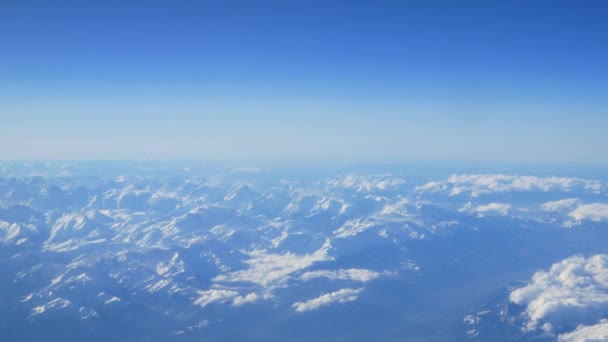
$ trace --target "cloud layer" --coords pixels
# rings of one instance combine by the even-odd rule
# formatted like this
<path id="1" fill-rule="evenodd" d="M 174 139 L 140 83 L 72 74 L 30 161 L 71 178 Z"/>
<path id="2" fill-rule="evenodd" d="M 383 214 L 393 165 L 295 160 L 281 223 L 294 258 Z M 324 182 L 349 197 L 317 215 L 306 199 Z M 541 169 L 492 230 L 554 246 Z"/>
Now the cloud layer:
<path id="1" fill-rule="evenodd" d="M 471 214 L 476 214 L 482 216 L 493 214 L 499 214 L 504 216 L 508 214 L 508 212 L 511 207 L 511 205 L 507 203 L 501 203 L 493 202 L 488 204 L 475 206 L 469 202 L 464 207 L 460 209 L 460 212 L 463 212 Z"/>
<path id="2" fill-rule="evenodd" d="M 367 282 L 376 279 L 385 274 L 388 274 L 365 269 L 359 269 L 354 268 L 350 269 L 344 269 L 332 271 L 326 270 L 313 271 L 304 273 L 300 278 L 301 280 L 307 281 L 318 278 L 326 278 L 332 280 L 347 280 L 363 282 Z"/>
<path id="3" fill-rule="evenodd" d="M 587 323 L 591 320 L 596 321 L 608 313 L 608 254 L 599 254 L 588 258 L 580 256 L 573 256 L 553 265 L 548 271 L 540 271 L 534 274 L 529 284 L 510 293 L 510 301 L 525 306 L 524 314 L 526 321 L 525 330 L 534 330 L 539 326 L 548 331 L 560 331 L 570 325 L 580 323 Z"/>
<path id="4" fill-rule="evenodd" d="M 585 220 L 589 220 L 597 222 L 604 221 L 608 221 L 608 204 L 602 203 L 593 203 L 591 204 L 585 204 L 579 206 L 568 214 L 571 217 L 577 221 Z"/>
<path id="5" fill-rule="evenodd" d="M 555 177 L 541 177 L 498 174 L 464 174 L 460 175 L 452 175 L 446 181 L 430 182 L 415 189 L 421 192 L 443 192 L 453 196 L 469 192 L 472 197 L 476 197 L 483 194 L 508 192 L 515 191 L 541 191 L 546 192 L 554 190 L 569 191 L 577 188 L 581 188 L 588 191 L 599 192 L 602 187 L 602 183 L 598 181 L 579 178 Z"/>
<path id="6" fill-rule="evenodd" d="M 589 326 L 584 325 L 580 325 L 573 331 L 568 333 L 562 334 L 558 336 L 558 342 L 599 342 L 608 340 L 608 319 L 603 319 L 597 324 Z"/>

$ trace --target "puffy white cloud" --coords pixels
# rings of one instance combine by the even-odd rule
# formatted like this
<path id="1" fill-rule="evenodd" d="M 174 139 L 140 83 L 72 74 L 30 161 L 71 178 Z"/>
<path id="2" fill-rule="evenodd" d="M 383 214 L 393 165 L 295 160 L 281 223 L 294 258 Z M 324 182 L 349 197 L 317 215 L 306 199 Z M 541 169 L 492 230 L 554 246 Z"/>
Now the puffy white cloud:
<path id="1" fill-rule="evenodd" d="M 507 215 L 511 205 L 507 203 L 500 203 L 494 202 L 484 205 L 473 206 L 470 202 L 458 211 L 462 212 L 466 212 L 472 214 L 478 214 L 479 216 L 483 216 L 488 214 L 497 213 L 501 215 Z"/>
<path id="2" fill-rule="evenodd" d="M 585 220 L 589 220 L 598 222 L 608 220 L 608 204 L 602 203 L 594 203 L 590 204 L 584 204 L 579 206 L 568 214 L 571 217 L 577 221 Z"/>
<path id="3" fill-rule="evenodd" d="M 333 271 L 327 270 L 323 270 L 307 272 L 301 275 L 300 279 L 307 281 L 318 278 L 327 278 L 333 280 L 350 280 L 362 282 L 367 282 L 378 278 L 384 275 L 388 275 L 393 274 L 388 272 L 382 272 L 382 273 L 370 270 L 364 269 L 360 269 L 352 268 L 350 269 L 342 269 Z"/>
<path id="4" fill-rule="evenodd" d="M 526 329 L 533 330 L 544 325 L 546 331 L 554 328 L 558 331 L 568 324 L 587 323 L 590 319 L 594 321 L 603 317 L 608 311 L 608 254 L 599 254 L 588 258 L 580 256 L 573 256 L 555 264 L 547 271 L 540 271 L 534 274 L 530 283 L 523 287 L 510 292 L 510 301 L 525 306 L 524 316 L 526 320 Z"/>
<path id="5" fill-rule="evenodd" d="M 292 273 L 296 272 L 309 267 L 318 261 L 331 260 L 326 251 L 330 248 L 329 240 L 327 240 L 323 247 L 310 254 L 300 255 L 292 253 L 278 254 L 270 254 L 263 250 L 257 250 L 250 253 L 251 258 L 245 261 L 249 266 L 249 268 L 217 276 L 212 280 L 216 282 L 245 282 L 254 283 L 264 287 L 273 287 L 282 285 L 287 281 Z"/>
<path id="6" fill-rule="evenodd" d="M 363 288 L 353 289 L 349 288 L 345 288 L 331 293 L 324 294 L 316 298 L 308 300 L 304 302 L 297 302 L 292 305 L 292 307 L 295 311 L 302 312 L 315 310 L 323 306 L 329 305 L 333 303 L 343 303 L 355 301 L 358 297 L 359 293 L 363 290 Z"/>
<path id="7" fill-rule="evenodd" d="M 567 333 L 558 335 L 558 342 L 600 342 L 608 340 L 608 319 L 602 319 L 597 324 L 589 326 L 583 325 L 579 325 L 574 331 Z"/>
<path id="8" fill-rule="evenodd" d="M 259 298 L 259 296 L 255 293 L 250 293 L 245 296 L 238 296 L 233 299 L 233 305 L 236 306 L 240 306 L 245 304 L 252 303 L 256 302 Z"/>
<path id="9" fill-rule="evenodd" d="M 558 212 L 574 208 L 574 207 L 581 202 L 578 198 L 566 198 L 568 199 L 564 199 L 555 201 L 550 201 L 545 203 L 541 205 L 541 207 L 543 211 L 552 212 Z"/>
<path id="10" fill-rule="evenodd" d="M 240 295 L 238 292 L 232 290 L 222 289 L 211 289 L 204 291 L 197 291 L 199 297 L 194 302 L 195 305 L 200 305 L 201 307 L 205 307 L 210 304 L 216 302 L 220 303 L 224 303 Z"/>
<path id="11" fill-rule="evenodd" d="M 579 178 L 555 177 L 541 177 L 498 174 L 463 174 L 461 175 L 452 175 L 446 181 L 430 182 L 415 189 L 421 192 L 446 192 L 451 196 L 463 193 L 470 193 L 472 197 L 476 197 L 482 194 L 518 191 L 541 191 L 545 192 L 555 190 L 569 191 L 577 188 L 581 188 L 588 191 L 599 192 L 602 188 L 602 183 L 598 181 Z"/>

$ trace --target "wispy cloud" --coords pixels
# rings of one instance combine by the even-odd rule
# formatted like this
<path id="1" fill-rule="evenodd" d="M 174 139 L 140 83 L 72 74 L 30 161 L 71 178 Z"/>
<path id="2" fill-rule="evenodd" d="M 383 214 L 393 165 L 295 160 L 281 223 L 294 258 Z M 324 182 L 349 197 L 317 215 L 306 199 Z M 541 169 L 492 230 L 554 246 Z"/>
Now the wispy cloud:
<path id="1" fill-rule="evenodd" d="M 349 288 L 345 288 L 331 293 L 324 294 L 316 298 L 312 299 L 302 302 L 297 302 L 292 305 L 292 307 L 295 311 L 302 312 L 317 310 L 321 307 L 329 305 L 335 303 L 343 303 L 355 301 L 358 297 L 359 293 L 363 290 L 363 288 L 353 289 Z"/>
<path id="2" fill-rule="evenodd" d="M 362 282 L 366 282 L 377 279 L 382 276 L 395 274 L 388 272 L 378 272 L 370 270 L 364 269 L 359 269 L 353 268 L 351 269 L 343 269 L 331 271 L 329 270 L 323 270 L 307 272 L 301 275 L 300 279 L 307 281 L 318 278 L 326 278 L 332 280 L 348 280 Z"/>
<path id="3" fill-rule="evenodd" d="M 197 291 L 199 296 L 194 302 L 194 304 L 199 306 L 204 307 L 212 303 L 224 303 L 238 296 L 240 294 L 234 290 L 220 289 L 211 289 L 204 291 Z"/>

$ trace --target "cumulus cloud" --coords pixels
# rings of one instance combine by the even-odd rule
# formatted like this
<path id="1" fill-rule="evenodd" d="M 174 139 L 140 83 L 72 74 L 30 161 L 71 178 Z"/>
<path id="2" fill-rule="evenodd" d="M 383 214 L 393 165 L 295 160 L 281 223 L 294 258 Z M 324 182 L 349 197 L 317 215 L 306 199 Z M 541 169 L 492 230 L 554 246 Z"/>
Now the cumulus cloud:
<path id="1" fill-rule="evenodd" d="M 495 214 L 497 213 L 504 216 L 508 214 L 508 210 L 510 209 L 511 205 L 507 203 L 500 203 L 494 202 L 484 205 L 473 206 L 469 201 L 464 207 L 459 210 L 460 212 L 464 212 L 472 214 L 477 214 L 480 216 L 484 216 L 488 214 Z"/>
<path id="2" fill-rule="evenodd" d="M 355 301 L 358 297 L 359 293 L 363 290 L 363 288 L 353 289 L 349 288 L 345 288 L 331 293 L 324 294 L 316 298 L 308 300 L 304 302 L 297 302 L 292 305 L 292 308 L 296 311 L 301 312 L 312 311 L 320 308 L 320 307 L 329 305 L 335 303 L 343 303 Z"/>
<path id="3" fill-rule="evenodd" d="M 255 293 L 250 293 L 245 296 L 238 296 L 233 299 L 233 305 L 236 306 L 240 306 L 245 304 L 252 303 L 256 302 L 259 298 L 259 296 Z"/>
<path id="4" fill-rule="evenodd" d="M 232 290 L 222 289 L 211 289 L 204 291 L 197 291 L 199 296 L 194 302 L 194 304 L 199 306 L 204 307 L 212 303 L 224 303 L 240 295 L 238 292 Z"/>
<path id="5" fill-rule="evenodd" d="M 212 280 L 216 282 L 247 282 L 257 284 L 263 287 L 274 287 L 283 285 L 289 278 L 291 274 L 309 267 L 315 263 L 320 261 L 331 260 L 327 253 L 330 246 L 329 239 L 320 249 L 310 254 L 300 255 L 292 253 L 278 254 L 271 254 L 264 250 L 257 250 L 250 253 L 251 258 L 245 261 L 249 266 L 249 268 L 217 276 Z"/>
<path id="6" fill-rule="evenodd" d="M 382 272 L 382 273 L 370 270 L 364 269 L 359 269 L 354 268 L 350 269 L 342 269 L 333 271 L 327 270 L 323 270 L 307 272 L 301 275 L 300 280 L 307 281 L 318 278 L 327 278 L 333 280 L 349 280 L 363 282 L 367 282 L 378 278 L 384 275 L 388 275 L 392 273 L 386 272 Z"/>
<path id="7" fill-rule="evenodd" d="M 510 292 L 510 301 L 525 306 L 524 316 L 527 330 L 533 330 L 540 326 L 545 330 L 562 330 L 569 325 L 581 323 L 586 323 L 590 320 L 595 321 L 603 317 L 608 311 L 608 254 L 600 254 L 587 258 L 580 256 L 573 256 L 555 264 L 547 271 L 540 271 L 534 274 L 530 283 L 523 287 Z"/>
<path id="8" fill-rule="evenodd" d="M 547 202 L 541 205 L 542 211 L 553 212 L 560 212 L 566 210 L 573 209 L 576 205 L 580 203 L 580 199 L 576 198 L 561 199 L 563 200 L 551 201 Z"/>
<path id="9" fill-rule="evenodd" d="M 604 221 L 608 220 L 608 204 L 602 203 L 594 203 L 590 204 L 585 204 L 579 206 L 568 214 L 571 217 L 577 221 L 588 220 L 597 222 Z"/>
<path id="10" fill-rule="evenodd" d="M 422 192 L 440 192 L 447 193 L 451 196 L 458 195 L 462 193 L 470 193 L 471 197 L 476 197 L 482 194 L 507 192 L 516 191 L 541 191 L 545 192 L 553 190 L 570 191 L 576 188 L 581 188 L 587 191 L 599 192 L 602 187 L 602 183 L 598 181 L 579 178 L 555 177 L 541 177 L 498 174 L 464 174 L 460 175 L 452 175 L 447 180 L 430 182 L 422 186 L 416 187 L 416 190 Z"/>
<path id="11" fill-rule="evenodd" d="M 600 342 L 608 340 L 608 319 L 603 319 L 594 325 L 589 326 L 583 325 L 579 325 L 574 331 L 567 333 L 558 335 L 558 342 Z"/>

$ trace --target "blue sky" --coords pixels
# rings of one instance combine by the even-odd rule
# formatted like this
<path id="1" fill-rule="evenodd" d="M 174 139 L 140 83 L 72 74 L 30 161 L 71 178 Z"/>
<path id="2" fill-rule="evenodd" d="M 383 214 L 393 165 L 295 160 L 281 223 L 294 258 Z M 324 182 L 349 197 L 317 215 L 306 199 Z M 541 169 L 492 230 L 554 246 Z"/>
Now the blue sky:
<path id="1" fill-rule="evenodd" d="M 601 1 L 226 1 L 1 1 L 0 5 L 0 159 L 233 159 L 456 160 L 581 163 L 606 163 L 608 153 L 608 3 Z"/>

